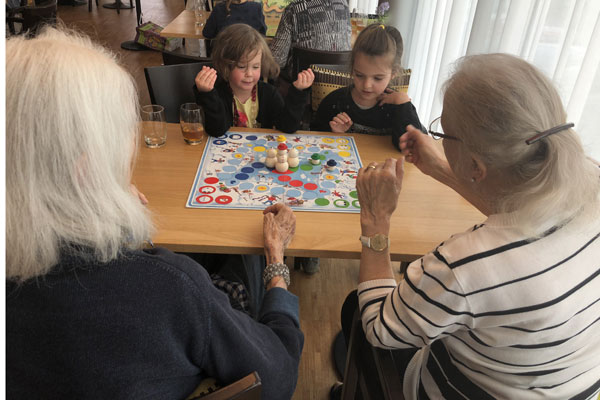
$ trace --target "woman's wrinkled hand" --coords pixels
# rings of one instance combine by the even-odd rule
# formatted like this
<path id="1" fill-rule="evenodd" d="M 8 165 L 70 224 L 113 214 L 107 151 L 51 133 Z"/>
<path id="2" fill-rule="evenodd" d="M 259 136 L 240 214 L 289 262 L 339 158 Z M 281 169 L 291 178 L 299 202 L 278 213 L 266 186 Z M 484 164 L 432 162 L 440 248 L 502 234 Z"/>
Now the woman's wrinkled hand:
<path id="1" fill-rule="evenodd" d="M 427 175 L 434 176 L 443 168 L 447 161 L 440 148 L 435 143 L 433 138 L 408 124 L 407 132 L 400 137 L 400 148 L 406 160 L 414 165 L 422 172 Z"/>
<path id="2" fill-rule="evenodd" d="M 131 193 L 139 199 L 142 205 L 147 205 L 148 203 L 148 201 L 145 195 L 137 189 L 137 188 L 134 184 L 130 184 L 130 189 Z"/>
<path id="3" fill-rule="evenodd" d="M 266 208 L 263 212 L 264 216 L 263 221 L 263 227 L 264 247 L 270 249 L 283 252 L 283 251 L 289 244 L 294 236 L 296 223 L 296 218 L 291 208 L 281 203 L 278 203 Z"/>
<path id="4" fill-rule="evenodd" d="M 358 175 L 356 184 L 361 211 L 361 224 L 363 228 L 363 234 L 384 233 L 389 229 L 389 223 L 391 216 L 396 208 L 401 190 L 404 171 L 403 164 L 403 159 L 398 160 L 391 158 L 386 160 L 384 164 L 378 164 L 374 162 L 365 167 L 361 168 Z M 377 232 L 370 232 L 373 230 Z"/>

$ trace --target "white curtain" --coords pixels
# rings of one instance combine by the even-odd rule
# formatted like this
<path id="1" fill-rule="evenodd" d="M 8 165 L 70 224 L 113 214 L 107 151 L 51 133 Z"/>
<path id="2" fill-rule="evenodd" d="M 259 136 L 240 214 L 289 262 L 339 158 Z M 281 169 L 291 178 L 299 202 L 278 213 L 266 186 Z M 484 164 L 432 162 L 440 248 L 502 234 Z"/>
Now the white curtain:
<path id="1" fill-rule="evenodd" d="M 349 8 L 350 12 L 357 12 L 363 14 L 376 14 L 376 10 L 378 5 L 378 0 L 348 0 Z M 391 0 L 390 4 L 394 2 L 394 0 Z"/>
<path id="2" fill-rule="evenodd" d="M 600 138 L 597 134 L 600 124 L 600 1 L 593 0 L 408 0 L 391 0 L 390 22 L 401 31 L 405 44 L 403 64 L 412 71 L 409 93 L 424 124 L 441 114 L 441 86 L 451 71 L 452 62 L 465 55 L 498 52 L 504 52 L 516 55 L 535 65 L 550 77 L 559 91 L 568 114 L 568 120 L 575 123 L 588 154 L 600 161 Z"/>

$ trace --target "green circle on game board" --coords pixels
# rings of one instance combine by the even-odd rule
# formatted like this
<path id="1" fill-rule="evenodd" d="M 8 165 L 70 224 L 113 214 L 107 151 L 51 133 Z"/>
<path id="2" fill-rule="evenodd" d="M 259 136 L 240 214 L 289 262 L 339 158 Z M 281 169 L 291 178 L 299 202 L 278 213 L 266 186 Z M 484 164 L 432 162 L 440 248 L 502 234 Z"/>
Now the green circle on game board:
<path id="1" fill-rule="evenodd" d="M 349 202 L 343 199 L 337 199 L 333 202 L 334 206 L 335 206 L 339 208 L 347 208 L 350 204 Z"/>
<path id="2" fill-rule="evenodd" d="M 289 170 L 293 172 L 296 172 L 297 171 L 299 167 L 290 167 Z"/>
<path id="3" fill-rule="evenodd" d="M 330 201 L 328 199 L 322 198 L 318 198 L 316 199 L 315 200 L 315 204 L 321 206 L 325 206 L 329 205 Z"/>
<path id="4" fill-rule="evenodd" d="M 299 167 L 303 170 L 306 171 L 311 171 L 313 168 L 311 164 L 303 164 Z"/>
<path id="5" fill-rule="evenodd" d="M 319 157 L 321 160 L 325 160 L 326 156 L 324 154 L 320 154 Z"/>
<path id="6" fill-rule="evenodd" d="M 358 200 L 354 200 L 352 203 L 352 205 L 356 208 L 360 208 L 360 205 Z"/>
<path id="7" fill-rule="evenodd" d="M 351 191 L 349 194 L 352 198 L 357 199 L 358 197 L 357 191 Z"/>

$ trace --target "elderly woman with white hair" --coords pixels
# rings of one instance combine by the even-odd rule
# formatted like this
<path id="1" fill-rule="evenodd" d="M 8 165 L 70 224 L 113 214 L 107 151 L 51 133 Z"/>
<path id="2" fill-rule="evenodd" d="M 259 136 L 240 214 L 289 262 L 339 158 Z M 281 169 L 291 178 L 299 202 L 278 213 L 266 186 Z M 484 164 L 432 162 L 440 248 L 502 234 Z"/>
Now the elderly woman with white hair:
<path id="1" fill-rule="evenodd" d="M 469 56 L 461 60 L 445 87 L 441 124 L 443 133 L 430 128 L 430 135 L 443 138 L 443 154 L 432 138 L 411 127 L 401 138 L 401 148 L 406 160 L 428 175 L 454 189 L 486 215 L 488 219 L 462 233 L 455 234 L 409 266 L 399 285 L 393 278 L 387 239 L 391 215 L 401 194 L 403 160 L 389 160 L 360 169 L 357 185 L 361 209 L 362 235 L 372 240 L 364 240 L 357 291 L 363 329 L 370 343 L 378 347 L 403 350 L 407 365 L 403 379 L 405 399 L 450 398 L 487 399 L 596 398 L 600 386 L 600 170 L 595 162 L 587 158 L 572 124 L 568 124 L 558 93 L 547 78 L 535 68 L 519 58 L 504 54 Z M 352 302 L 350 295 L 345 306 Z"/>
<path id="2" fill-rule="evenodd" d="M 102 399 L 139 398 L 184 399 L 208 376 L 226 385 L 256 370 L 262 381 L 263 398 L 288 400 L 294 391 L 303 343 L 299 322 L 297 297 L 287 291 L 289 272 L 283 263 L 284 250 L 294 234 L 295 218 L 291 210 L 278 204 L 264 211 L 265 266 L 261 256 L 246 257 L 249 273 L 263 274 L 266 292 L 255 318 L 231 307 L 229 297 L 214 286 L 206 270 L 188 257 L 159 248 L 143 249 L 145 241 L 150 238 L 153 230 L 149 213 L 129 186 L 138 138 L 138 101 L 133 80 L 108 51 L 77 34 L 48 29 L 34 39 L 12 38 L 6 42 L 6 144 L 7 148 L 6 199 L 6 392 L 8 398 L 95 398 Z"/>

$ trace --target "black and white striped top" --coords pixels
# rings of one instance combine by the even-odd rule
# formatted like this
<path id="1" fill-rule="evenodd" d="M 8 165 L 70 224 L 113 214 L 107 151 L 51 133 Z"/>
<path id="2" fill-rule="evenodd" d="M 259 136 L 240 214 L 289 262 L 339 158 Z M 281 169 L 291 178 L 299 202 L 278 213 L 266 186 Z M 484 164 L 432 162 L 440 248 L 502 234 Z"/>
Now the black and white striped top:
<path id="1" fill-rule="evenodd" d="M 405 399 L 487 399 L 491 398 L 508 399 L 595 399 L 600 387 L 600 220 L 578 217 L 558 229 L 551 229 L 536 238 L 523 237 L 514 226 L 510 214 L 491 215 L 485 223 L 453 236 L 430 253 L 410 264 L 405 279 L 397 286 L 395 280 L 375 280 L 361 283 L 358 288 L 363 327 L 370 342 L 378 347 L 391 348 L 421 348 L 408 366 L 404 380 Z"/>
<path id="2" fill-rule="evenodd" d="M 271 50 L 275 59 L 281 68 L 285 68 L 291 57 L 291 46 L 295 45 L 304 48 L 329 51 L 351 51 L 351 33 L 350 15 L 347 0 L 296 0 L 286 7 L 281 18 L 275 37 L 270 45 Z"/>

